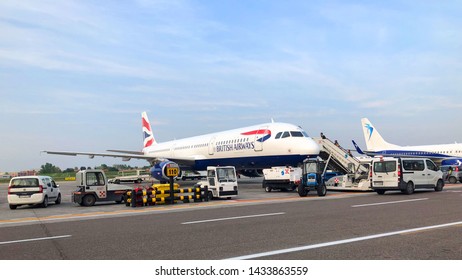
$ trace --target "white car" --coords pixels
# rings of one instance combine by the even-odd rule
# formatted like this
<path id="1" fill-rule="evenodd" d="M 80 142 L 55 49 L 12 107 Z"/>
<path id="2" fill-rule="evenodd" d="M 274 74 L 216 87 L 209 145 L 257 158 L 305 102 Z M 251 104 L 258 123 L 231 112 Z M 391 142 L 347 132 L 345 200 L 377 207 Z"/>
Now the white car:
<path id="1" fill-rule="evenodd" d="M 44 208 L 48 206 L 49 202 L 53 202 L 56 204 L 61 204 L 61 195 L 59 187 L 50 176 L 22 176 L 20 177 L 15 177 L 10 180 L 8 191 L 8 201 L 10 209 L 15 209 L 21 205 L 40 205 Z"/>

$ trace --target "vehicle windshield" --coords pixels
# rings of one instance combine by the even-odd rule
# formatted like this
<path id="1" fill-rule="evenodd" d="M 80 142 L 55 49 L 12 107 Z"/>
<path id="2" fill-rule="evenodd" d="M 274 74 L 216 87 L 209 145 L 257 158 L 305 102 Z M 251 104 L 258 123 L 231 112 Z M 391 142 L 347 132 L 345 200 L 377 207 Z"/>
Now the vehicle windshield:
<path id="1" fill-rule="evenodd" d="M 218 181 L 221 182 L 235 182 L 236 180 L 236 178 L 235 173 L 233 168 L 219 168 L 221 169 L 217 169 Z"/>
<path id="2" fill-rule="evenodd" d="M 14 179 L 11 184 L 11 187 L 16 188 L 21 188 L 34 187 L 38 187 L 39 185 L 38 179 L 34 178 L 17 178 L 19 179 Z"/>
<path id="3" fill-rule="evenodd" d="M 305 169 L 306 173 L 317 173 L 318 164 L 315 162 L 308 162 L 306 163 L 305 164 Z"/>

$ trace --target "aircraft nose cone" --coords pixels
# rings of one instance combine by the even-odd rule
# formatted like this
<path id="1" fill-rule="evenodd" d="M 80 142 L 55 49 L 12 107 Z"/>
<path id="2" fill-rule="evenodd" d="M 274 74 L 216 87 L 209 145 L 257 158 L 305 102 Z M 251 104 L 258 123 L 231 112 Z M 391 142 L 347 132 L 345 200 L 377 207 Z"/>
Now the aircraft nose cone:
<path id="1" fill-rule="evenodd" d="M 308 155 L 318 155 L 320 152 L 320 148 L 318 144 L 311 138 L 309 138 L 305 146 L 305 153 Z"/>

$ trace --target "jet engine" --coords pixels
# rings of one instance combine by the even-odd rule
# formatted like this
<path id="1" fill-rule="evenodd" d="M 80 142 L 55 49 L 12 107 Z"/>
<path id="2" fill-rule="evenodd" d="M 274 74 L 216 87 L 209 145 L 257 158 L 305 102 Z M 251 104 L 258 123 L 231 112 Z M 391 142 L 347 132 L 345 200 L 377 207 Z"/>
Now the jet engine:
<path id="1" fill-rule="evenodd" d="M 152 177 L 162 182 L 167 182 L 171 179 L 166 175 L 167 173 L 167 167 L 171 166 L 173 165 L 178 166 L 175 162 L 169 161 L 164 161 L 157 163 L 150 169 L 150 173 Z"/>

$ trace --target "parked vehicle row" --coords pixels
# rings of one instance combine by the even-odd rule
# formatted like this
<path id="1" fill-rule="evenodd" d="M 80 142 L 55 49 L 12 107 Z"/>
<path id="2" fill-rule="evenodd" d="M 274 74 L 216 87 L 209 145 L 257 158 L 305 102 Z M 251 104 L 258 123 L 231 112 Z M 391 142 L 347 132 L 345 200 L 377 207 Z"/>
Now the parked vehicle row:
<path id="1" fill-rule="evenodd" d="M 447 181 L 452 184 L 458 181 L 462 182 L 462 170 L 458 165 L 444 166 L 438 167 L 433 161 L 427 158 L 374 157 L 370 159 L 369 164 L 362 164 L 366 171 L 369 167 L 369 172 L 362 171 L 360 175 L 365 174 L 366 182 L 352 176 L 351 182 L 362 182 L 370 186 L 370 189 L 381 195 L 388 191 L 398 190 L 406 194 L 412 194 L 417 189 L 433 189 L 437 191 L 442 191 L 444 187 L 444 182 Z M 337 184 L 342 183 L 340 179 L 346 176 L 327 176 L 325 164 L 321 165 L 315 161 L 313 171 L 306 169 L 311 162 L 304 162 L 304 169 L 285 167 L 276 167 L 266 170 L 263 186 L 267 192 L 275 188 L 292 190 L 297 188 L 300 196 L 306 196 L 309 189 L 317 189 L 319 197 L 326 195 L 326 182 L 330 180 Z M 61 204 L 61 192 L 58 186 L 50 176 L 24 176 L 11 178 L 8 190 L 8 201 L 10 209 L 14 209 L 22 205 L 39 205 L 45 208 L 51 202 Z M 121 203 L 124 199 L 125 193 L 133 187 L 109 184 L 103 171 L 96 170 L 78 171 L 76 178 L 78 189 L 72 193 L 72 201 L 83 206 L 92 206 L 98 201 L 114 201 Z M 318 182 L 312 186 L 312 182 Z M 210 185 L 209 190 L 214 189 Z M 363 185 L 362 189 L 367 187 Z"/>

